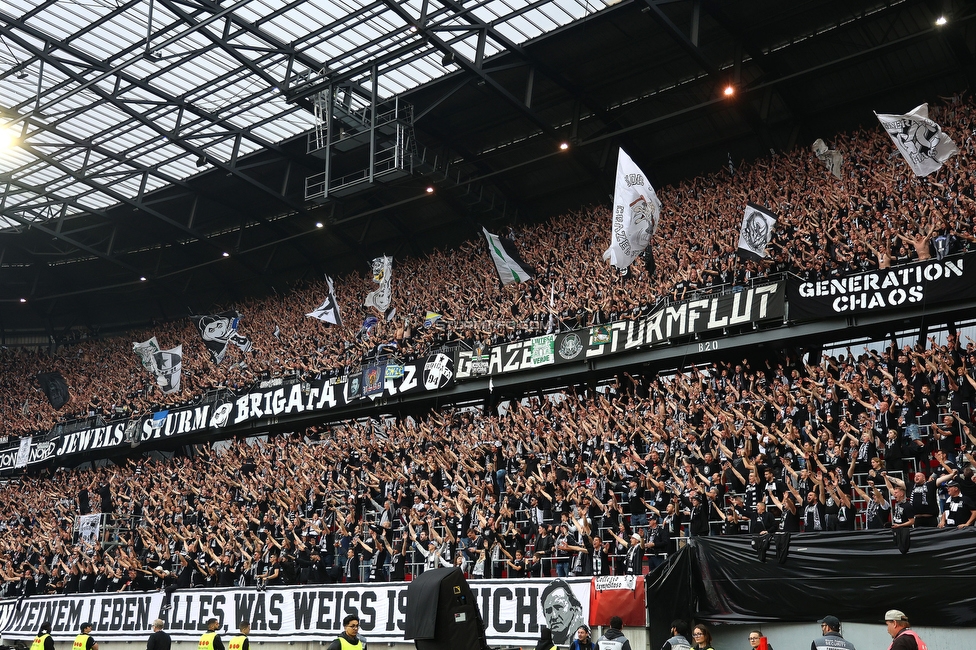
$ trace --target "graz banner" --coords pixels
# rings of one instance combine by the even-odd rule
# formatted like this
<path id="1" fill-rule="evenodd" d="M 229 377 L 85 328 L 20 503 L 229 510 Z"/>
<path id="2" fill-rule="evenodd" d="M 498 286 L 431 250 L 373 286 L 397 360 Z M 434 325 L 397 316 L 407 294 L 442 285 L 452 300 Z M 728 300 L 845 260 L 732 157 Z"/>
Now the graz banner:
<path id="1" fill-rule="evenodd" d="M 805 281 L 791 277 L 788 282 L 789 316 L 791 320 L 821 319 L 825 317 L 890 309 L 918 307 L 954 300 L 976 298 L 976 253 L 941 259 L 932 259 L 893 268 L 860 273 L 819 281 Z"/>
<path id="2" fill-rule="evenodd" d="M 292 384 L 270 381 L 243 395 L 228 397 L 220 401 L 143 416 L 140 420 L 118 421 L 102 426 L 67 433 L 50 441 L 31 443 L 27 464 L 44 462 L 55 456 L 60 457 L 111 449 L 125 444 L 146 442 L 239 425 L 260 420 L 268 420 L 311 412 L 321 412 L 348 405 L 362 397 L 364 388 L 362 371 L 349 376 Z M 398 373 L 386 373 L 377 366 L 374 380 L 382 387 L 381 396 L 388 397 L 439 390 L 450 386 L 455 381 L 454 360 L 451 355 L 440 353 L 402 365 Z M 14 469 L 20 450 L 19 446 L 0 451 L 0 470 Z"/>
<path id="3" fill-rule="evenodd" d="M 547 365 L 584 361 L 591 358 L 624 352 L 634 349 L 659 344 L 675 338 L 738 325 L 783 317 L 785 312 L 785 283 L 779 282 L 760 286 L 748 287 L 739 292 L 714 296 L 705 296 L 666 305 L 639 319 L 619 321 L 600 326 L 493 346 L 489 351 L 488 374 L 495 375 L 527 370 Z M 473 353 L 463 351 L 458 354 L 457 379 L 467 379 L 478 375 L 473 366 Z"/>
<path id="4" fill-rule="evenodd" d="M 93 622 L 95 639 L 144 639 L 158 614 L 166 623 L 165 629 L 175 641 L 196 642 L 206 629 L 205 621 L 212 616 L 219 619 L 225 642 L 239 620 L 251 621 L 250 641 L 332 641 L 342 630 L 342 617 L 354 612 L 360 616 L 360 632 L 367 642 L 403 643 L 408 583 L 374 583 L 370 584 L 267 588 L 264 592 L 251 589 L 178 590 L 171 595 L 171 608 L 162 613 L 162 594 L 158 592 L 142 594 L 26 598 L 18 610 L 13 600 L 0 603 L 4 638 L 23 639 L 32 638 L 43 620 L 57 621 L 53 634 L 57 640 L 72 640 L 83 622 Z M 486 628 L 486 636 L 491 645 L 535 644 L 544 624 L 569 642 L 577 627 L 589 619 L 590 578 L 469 581 Z"/>

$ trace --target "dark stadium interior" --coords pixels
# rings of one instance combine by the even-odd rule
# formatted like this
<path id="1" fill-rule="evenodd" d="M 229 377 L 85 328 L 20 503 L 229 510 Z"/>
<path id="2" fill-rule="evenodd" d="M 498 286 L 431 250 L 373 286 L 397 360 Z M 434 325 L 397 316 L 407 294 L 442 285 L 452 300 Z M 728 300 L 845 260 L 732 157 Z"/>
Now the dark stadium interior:
<path id="1" fill-rule="evenodd" d="M 228 164 L 215 165 L 175 185 L 127 199 L 99 214 L 81 214 L 56 222 L 24 222 L 0 232 L 0 338 L 5 342 L 63 337 L 71 330 L 107 333 L 184 316 L 282 290 L 300 280 L 367 270 L 367 261 L 378 254 L 419 255 L 433 247 L 451 247 L 476 235 L 479 227 L 535 222 L 588 205 L 609 204 L 618 145 L 625 147 L 659 187 L 740 162 L 799 147 L 857 125 L 878 129 L 872 111 L 908 111 L 914 104 L 905 97 L 934 98 L 972 87 L 976 71 L 971 51 L 973 12 L 966 2 L 948 3 L 955 20 L 940 28 L 933 21 L 946 4 L 940 1 L 868 2 L 644 2 L 628 0 L 485 61 L 481 69 L 469 65 L 402 95 L 414 108 L 417 152 L 412 175 L 322 202 L 304 201 L 304 178 L 322 172 L 323 161 L 307 153 L 304 135 Z M 288 97 L 308 107 L 308 94 L 296 87 Z M 335 165 L 363 166 L 352 154 Z M 737 88 L 733 99 L 721 95 L 728 82 Z M 19 24 L 5 25 L 7 37 L 17 37 Z"/>

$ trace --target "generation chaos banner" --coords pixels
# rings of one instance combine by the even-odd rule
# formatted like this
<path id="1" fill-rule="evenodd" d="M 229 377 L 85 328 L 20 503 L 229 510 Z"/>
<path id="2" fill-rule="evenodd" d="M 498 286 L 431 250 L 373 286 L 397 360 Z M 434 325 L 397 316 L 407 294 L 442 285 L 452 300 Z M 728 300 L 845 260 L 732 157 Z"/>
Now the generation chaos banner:
<path id="1" fill-rule="evenodd" d="M 941 259 L 931 259 L 893 268 L 853 274 L 821 281 L 803 281 L 795 276 L 789 279 L 787 289 L 790 320 L 811 320 L 834 316 L 872 311 L 910 308 L 976 297 L 976 253 Z"/>

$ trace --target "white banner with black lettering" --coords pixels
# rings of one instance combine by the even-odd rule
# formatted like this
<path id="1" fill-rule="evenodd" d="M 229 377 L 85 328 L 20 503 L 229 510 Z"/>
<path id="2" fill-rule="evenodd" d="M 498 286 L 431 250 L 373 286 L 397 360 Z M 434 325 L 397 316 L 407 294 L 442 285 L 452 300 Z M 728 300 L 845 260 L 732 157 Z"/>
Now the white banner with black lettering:
<path id="1" fill-rule="evenodd" d="M 360 616 L 360 634 L 369 642 L 405 642 L 404 635 L 408 583 L 374 583 L 353 585 L 325 585 L 256 589 L 180 589 L 171 596 L 171 608 L 161 613 L 163 596 L 161 592 L 127 594 L 37 597 L 25 599 L 18 610 L 14 600 L 0 602 L 0 628 L 5 639 L 32 639 L 43 621 L 52 621 L 55 640 L 72 640 L 83 622 L 93 622 L 93 636 L 97 641 L 140 638 L 137 633 L 148 634 L 151 621 L 159 615 L 165 622 L 167 631 L 175 641 L 196 642 L 205 630 L 205 620 L 216 616 L 225 642 L 235 631 L 236 620 L 251 621 L 250 642 L 332 640 L 342 631 L 342 618 L 353 611 Z M 588 621 L 590 578 L 513 580 L 469 581 L 483 620 L 489 645 L 535 644 L 543 624 L 551 628 L 560 645 L 567 645 L 578 626 Z"/>
<path id="2" fill-rule="evenodd" d="M 70 643 L 78 633 L 82 623 L 88 622 L 93 625 L 92 635 L 96 641 L 119 640 L 133 640 L 134 635 L 140 638 L 150 632 L 151 622 L 158 616 L 164 597 L 163 592 L 134 592 L 127 593 L 45 596 L 34 596 L 24 599 L 0 601 L 0 633 L 5 640 L 15 639 L 32 640 L 44 622 L 51 623 L 51 633 L 55 640 Z"/>

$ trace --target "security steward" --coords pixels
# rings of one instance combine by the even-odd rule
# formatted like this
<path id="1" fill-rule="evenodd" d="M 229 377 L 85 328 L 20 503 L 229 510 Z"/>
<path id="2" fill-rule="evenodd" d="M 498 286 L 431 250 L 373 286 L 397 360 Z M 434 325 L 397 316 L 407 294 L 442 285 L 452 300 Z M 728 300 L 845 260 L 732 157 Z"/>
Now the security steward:
<path id="1" fill-rule="evenodd" d="M 198 650 L 225 650 L 223 643 L 218 634 L 219 622 L 218 618 L 211 618 L 206 621 L 207 628 L 207 632 L 201 635 L 198 644 Z"/>
<path id="2" fill-rule="evenodd" d="M 98 644 L 90 634 L 92 627 L 91 623 L 86 622 L 81 625 L 81 632 L 76 636 L 72 645 L 72 650 L 98 650 Z"/>
<path id="3" fill-rule="evenodd" d="M 234 637 L 229 641 L 228 650 L 249 650 L 249 641 L 248 637 L 251 627 L 248 621 L 241 621 L 239 625 L 240 634 Z"/>
<path id="4" fill-rule="evenodd" d="M 843 638 L 840 632 L 841 623 L 837 617 L 833 616 L 826 616 L 817 622 L 820 623 L 823 636 L 813 641 L 811 645 L 811 650 L 856 650 L 854 644 Z"/>
<path id="5" fill-rule="evenodd" d="M 40 627 L 37 635 L 30 646 L 30 650 L 55 650 L 53 639 L 50 633 L 51 627 L 50 621 L 44 621 Z"/>
<path id="6" fill-rule="evenodd" d="M 349 614 L 343 620 L 343 632 L 328 646 L 327 650 L 365 650 L 366 645 L 364 641 L 359 638 L 359 618 L 357 614 Z"/>

